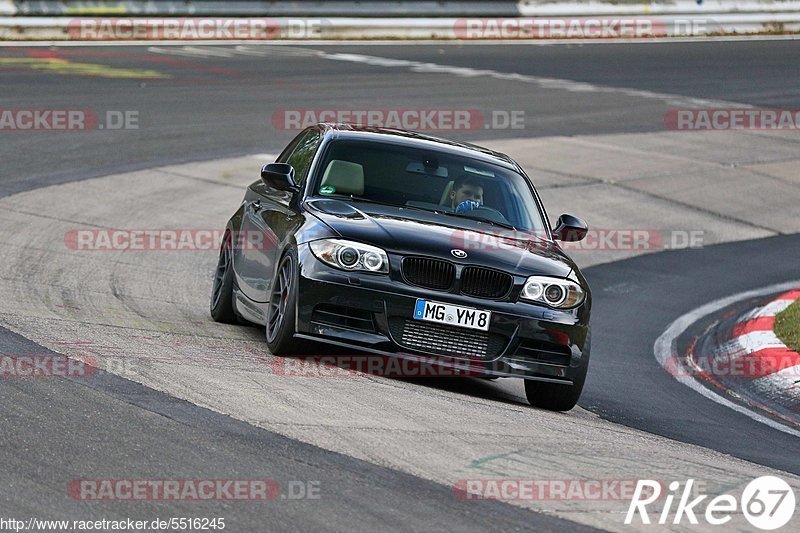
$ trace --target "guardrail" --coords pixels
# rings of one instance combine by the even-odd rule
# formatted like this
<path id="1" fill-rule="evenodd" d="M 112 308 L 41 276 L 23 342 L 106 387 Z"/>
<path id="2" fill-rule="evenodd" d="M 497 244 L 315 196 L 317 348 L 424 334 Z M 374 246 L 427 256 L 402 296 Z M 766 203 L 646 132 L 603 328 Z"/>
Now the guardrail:
<path id="1" fill-rule="evenodd" d="M 236 40 L 391 39 L 453 39 L 476 40 L 516 39 L 645 38 L 763 33 L 800 33 L 800 0 L 703 0 L 643 1 L 635 0 L 595 0 L 588 2 L 572 0 L 440 0 L 325 0 L 304 2 L 192 0 L 106 1 L 0 0 L 0 40 Z"/>
<path id="2" fill-rule="evenodd" d="M 257 16 L 284 17 L 309 16 L 344 17 L 464 17 L 473 16 L 514 17 L 630 15 L 672 15 L 772 13 L 800 12 L 800 0 L 532 0 L 313 0 L 303 1 L 249 0 L 109 0 L 88 1 L 68 0 L 0 0 L 0 14 L 14 14 L 18 16 Z"/>
<path id="3" fill-rule="evenodd" d="M 27 1 L 19 0 L 12 2 L 19 16 L 178 16 L 258 16 L 287 17 L 308 16 L 349 17 L 484 16 L 520 16 L 519 3 L 514 0 L 443 0 L 439 1 L 423 0 L 323 0 L 289 1 L 239 0 L 148 0 L 90 1 L 59 1 L 49 0 Z"/>

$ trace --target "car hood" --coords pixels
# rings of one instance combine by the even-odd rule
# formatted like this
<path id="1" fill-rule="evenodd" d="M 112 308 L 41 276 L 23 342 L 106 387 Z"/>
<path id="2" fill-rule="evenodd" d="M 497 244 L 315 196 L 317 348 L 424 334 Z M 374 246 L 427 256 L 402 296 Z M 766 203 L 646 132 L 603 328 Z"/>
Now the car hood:
<path id="1" fill-rule="evenodd" d="M 353 204 L 333 199 L 314 199 L 306 202 L 309 212 L 327 225 L 343 238 L 380 247 L 391 253 L 435 257 L 459 263 L 480 265 L 524 276 L 535 275 L 547 275 L 565 278 L 578 269 L 573 262 L 554 242 L 542 239 L 520 238 L 520 233 L 466 219 L 459 220 L 447 215 L 412 209 L 353 201 Z M 452 250 L 466 251 L 467 257 L 460 258 L 453 255 Z"/>

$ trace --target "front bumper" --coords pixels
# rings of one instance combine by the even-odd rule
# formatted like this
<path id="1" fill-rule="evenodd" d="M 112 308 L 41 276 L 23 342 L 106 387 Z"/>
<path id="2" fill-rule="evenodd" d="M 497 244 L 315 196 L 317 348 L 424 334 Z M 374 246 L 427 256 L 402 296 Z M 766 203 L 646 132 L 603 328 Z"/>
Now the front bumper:
<path id="1" fill-rule="evenodd" d="M 390 274 L 386 275 L 341 271 L 330 267 L 317 260 L 305 244 L 298 248 L 300 268 L 296 327 L 297 337 L 317 340 L 348 349 L 398 357 L 452 368 L 467 374 L 498 377 L 516 377 L 569 384 L 585 375 L 589 357 L 588 334 L 589 298 L 576 309 L 561 311 L 522 302 L 496 301 L 414 287 L 404 282 L 399 272 L 401 257 L 390 256 Z M 454 326 L 438 325 L 411 319 L 418 298 L 492 311 L 489 332 L 483 333 Z"/>

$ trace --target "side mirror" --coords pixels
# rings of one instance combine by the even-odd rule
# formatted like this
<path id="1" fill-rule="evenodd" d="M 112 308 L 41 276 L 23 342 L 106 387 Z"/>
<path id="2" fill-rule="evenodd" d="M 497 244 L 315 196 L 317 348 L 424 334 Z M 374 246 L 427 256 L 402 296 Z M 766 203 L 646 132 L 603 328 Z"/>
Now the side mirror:
<path id="1" fill-rule="evenodd" d="M 576 242 L 584 239 L 588 231 L 588 226 L 585 221 L 577 217 L 567 214 L 562 214 L 559 218 L 556 226 L 553 230 L 554 238 L 565 242 Z"/>
<path id="2" fill-rule="evenodd" d="M 261 178 L 264 183 L 270 187 L 283 191 L 297 192 L 299 188 L 294 180 L 294 170 L 291 165 L 284 163 L 271 163 L 264 166 L 261 171 Z"/>

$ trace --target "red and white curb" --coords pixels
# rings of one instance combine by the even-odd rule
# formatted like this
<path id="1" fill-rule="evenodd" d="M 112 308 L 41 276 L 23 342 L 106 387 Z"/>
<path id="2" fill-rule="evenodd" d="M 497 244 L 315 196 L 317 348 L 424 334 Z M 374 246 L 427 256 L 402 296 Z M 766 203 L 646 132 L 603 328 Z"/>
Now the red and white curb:
<path id="1" fill-rule="evenodd" d="M 738 368 L 748 373 L 737 377 L 751 377 L 757 382 L 769 382 L 779 375 L 783 378 L 794 376 L 795 380 L 800 379 L 800 355 L 787 347 L 774 332 L 775 317 L 800 297 L 800 289 L 795 289 L 782 294 L 764 305 L 751 310 L 739 316 L 729 335 L 729 339 L 715 347 L 710 356 L 717 360 L 715 367 Z"/>
<path id="2" fill-rule="evenodd" d="M 799 424 L 793 414 L 799 414 L 800 396 L 800 354 L 788 348 L 774 333 L 775 316 L 800 298 L 800 289 L 794 289 L 780 295 L 763 305 L 741 314 L 733 324 L 721 322 L 712 327 L 702 336 L 700 345 L 695 341 L 682 359 L 690 371 L 713 386 L 754 408 L 792 424 Z"/>
<path id="3" fill-rule="evenodd" d="M 741 293 L 708 303 L 676 319 L 654 343 L 654 353 L 659 363 L 680 382 L 709 399 L 773 428 L 800 437 L 800 423 L 795 415 L 800 412 L 800 354 L 789 349 L 773 332 L 775 316 L 800 297 L 800 280 Z M 738 302 L 775 293 L 781 293 L 766 304 L 738 316 L 728 328 L 715 331 L 713 327 L 704 335 L 706 342 L 701 354 L 695 352 L 695 343 L 684 357 L 679 358 L 689 367 L 685 372 L 676 366 L 677 340 L 691 325 Z"/>
<path id="4" fill-rule="evenodd" d="M 779 295 L 767 303 L 739 315 L 734 321 L 722 320 L 710 328 L 692 344 L 686 354 L 680 358 L 691 372 L 714 387 L 750 406 L 795 426 L 799 426 L 800 390 L 800 354 L 788 348 L 774 333 L 775 317 L 800 297 L 800 290 L 795 289 Z"/>
<path id="5" fill-rule="evenodd" d="M 750 356 L 762 358 L 771 362 L 776 370 L 754 380 L 752 387 L 757 394 L 772 398 L 777 395 L 789 397 L 795 402 L 800 401 L 800 354 L 790 349 L 777 337 L 773 331 L 776 315 L 800 298 L 800 290 L 793 290 L 782 295 L 771 302 L 760 310 L 758 316 L 749 321 L 742 324 L 742 328 L 752 328 L 747 334 L 762 333 L 761 344 L 755 346 Z"/>

